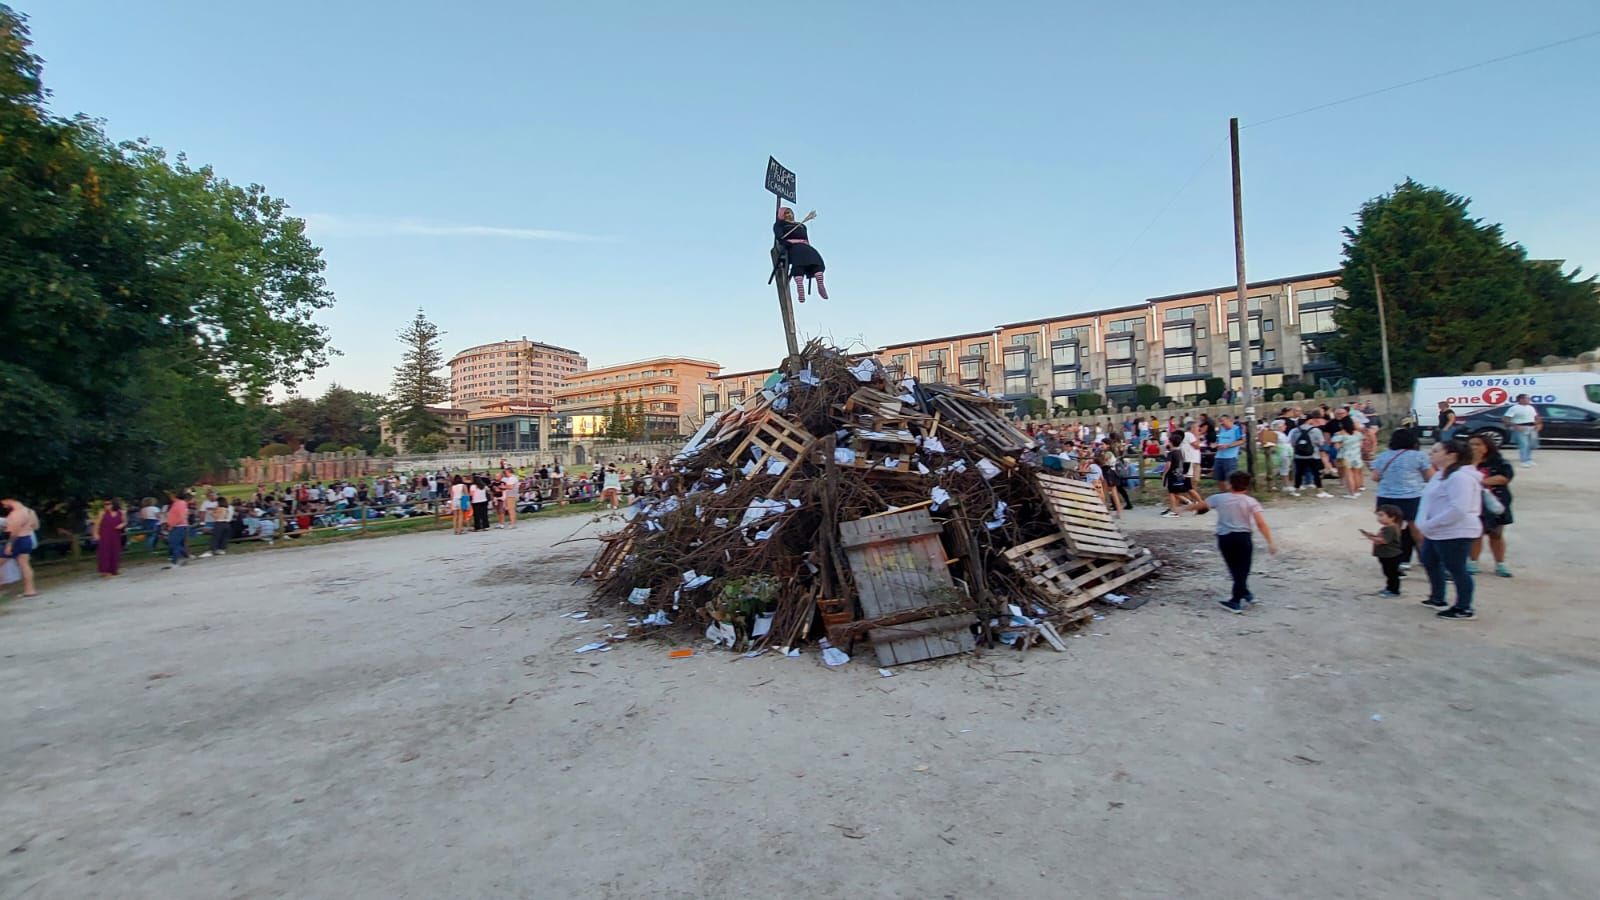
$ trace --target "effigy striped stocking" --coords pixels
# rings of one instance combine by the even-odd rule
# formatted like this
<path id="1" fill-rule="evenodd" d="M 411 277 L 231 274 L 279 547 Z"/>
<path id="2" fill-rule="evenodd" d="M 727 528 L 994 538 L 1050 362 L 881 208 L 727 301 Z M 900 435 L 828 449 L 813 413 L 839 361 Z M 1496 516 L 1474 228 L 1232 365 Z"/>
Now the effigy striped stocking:
<path id="1" fill-rule="evenodd" d="M 816 289 L 819 296 L 825 300 L 829 299 L 824 280 L 824 273 L 819 271 L 814 275 Z"/>
<path id="2" fill-rule="evenodd" d="M 801 303 L 805 303 L 805 276 L 797 273 L 793 278 L 795 285 L 795 296 L 797 301 Z"/>

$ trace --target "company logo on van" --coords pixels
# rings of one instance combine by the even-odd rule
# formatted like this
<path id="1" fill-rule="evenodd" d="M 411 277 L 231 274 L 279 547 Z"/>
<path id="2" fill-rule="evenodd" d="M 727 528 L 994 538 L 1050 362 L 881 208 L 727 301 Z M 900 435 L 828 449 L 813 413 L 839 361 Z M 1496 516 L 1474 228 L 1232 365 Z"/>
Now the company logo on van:
<path id="1" fill-rule="evenodd" d="M 1486 389 L 1480 394 L 1472 394 L 1444 397 L 1451 406 L 1498 406 L 1506 403 L 1511 399 L 1511 395 L 1502 388 L 1495 387 Z M 1555 395 L 1531 394 L 1530 403 L 1552 403 L 1557 401 Z"/>

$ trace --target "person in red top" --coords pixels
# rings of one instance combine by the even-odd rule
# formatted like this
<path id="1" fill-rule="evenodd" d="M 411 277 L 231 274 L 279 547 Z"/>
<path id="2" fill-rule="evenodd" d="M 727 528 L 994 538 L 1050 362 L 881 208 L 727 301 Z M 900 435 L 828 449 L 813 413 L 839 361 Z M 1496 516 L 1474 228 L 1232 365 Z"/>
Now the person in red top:
<path id="1" fill-rule="evenodd" d="M 169 545 L 170 563 L 166 568 L 185 565 L 189 558 L 186 543 L 189 530 L 189 513 L 188 494 L 185 490 L 170 494 L 170 501 L 165 518 Z"/>

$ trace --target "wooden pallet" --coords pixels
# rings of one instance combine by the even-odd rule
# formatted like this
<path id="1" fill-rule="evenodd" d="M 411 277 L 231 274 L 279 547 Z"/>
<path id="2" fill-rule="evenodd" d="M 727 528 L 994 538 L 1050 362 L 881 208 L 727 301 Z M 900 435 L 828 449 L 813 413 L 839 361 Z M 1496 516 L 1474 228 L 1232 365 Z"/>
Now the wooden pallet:
<path id="1" fill-rule="evenodd" d="M 953 432 L 965 437 L 976 437 L 992 449 L 1003 455 L 1015 454 L 1032 445 L 1034 441 L 1017 428 L 1004 414 L 1004 404 L 978 395 L 945 386 L 923 385 L 930 407 L 940 415 Z"/>
<path id="2" fill-rule="evenodd" d="M 596 557 L 580 576 L 602 581 L 610 578 L 618 572 L 632 546 L 633 536 L 632 531 L 620 531 L 597 536 L 603 545 Z"/>
<path id="3" fill-rule="evenodd" d="M 1078 608 L 1123 585 L 1154 572 L 1160 565 L 1147 550 L 1141 550 L 1130 558 L 1104 559 L 1078 556 L 1068 547 L 1065 535 L 1057 534 L 1020 545 L 1004 552 L 1003 556 L 1015 568 L 1048 595 L 1054 597 L 1062 611 Z"/>
<path id="4" fill-rule="evenodd" d="M 761 449 L 760 466 L 766 466 L 770 458 L 784 459 L 789 465 L 787 469 L 792 470 L 796 464 L 805 459 L 808 450 L 815 440 L 810 434 L 773 411 L 768 410 L 733 451 L 729 458 L 735 465 L 742 465 L 746 451 L 753 447 Z"/>
<path id="5" fill-rule="evenodd" d="M 1051 516 L 1065 537 L 1071 550 L 1076 556 L 1127 557 L 1133 554 L 1133 549 L 1117 523 L 1111 517 L 1098 492 L 1085 482 L 1066 476 L 1037 472 L 1036 480 L 1046 499 Z"/>
<path id="6" fill-rule="evenodd" d="M 944 526 L 933 521 L 926 507 L 873 516 L 840 523 L 840 543 L 849 561 L 865 619 L 887 618 L 895 613 L 947 602 L 954 587 L 940 537 Z M 976 647 L 969 629 L 975 619 L 969 614 L 937 617 L 876 628 L 868 633 L 881 665 L 887 666 L 950 655 Z"/>

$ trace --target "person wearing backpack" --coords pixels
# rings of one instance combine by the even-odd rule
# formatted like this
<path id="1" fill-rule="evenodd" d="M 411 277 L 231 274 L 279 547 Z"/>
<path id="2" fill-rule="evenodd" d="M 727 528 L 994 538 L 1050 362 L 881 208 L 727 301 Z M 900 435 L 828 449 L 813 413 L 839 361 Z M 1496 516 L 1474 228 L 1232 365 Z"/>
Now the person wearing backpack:
<path id="1" fill-rule="evenodd" d="M 1319 440 L 1322 428 L 1310 416 L 1295 427 L 1288 435 L 1293 456 L 1294 481 L 1289 490 L 1290 495 L 1298 496 L 1300 490 L 1310 482 L 1315 483 L 1318 498 L 1332 497 L 1322 490 L 1322 462 L 1319 456 Z"/>

